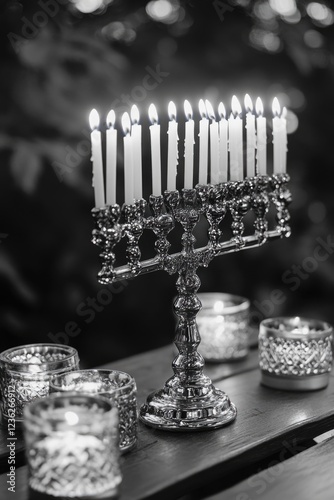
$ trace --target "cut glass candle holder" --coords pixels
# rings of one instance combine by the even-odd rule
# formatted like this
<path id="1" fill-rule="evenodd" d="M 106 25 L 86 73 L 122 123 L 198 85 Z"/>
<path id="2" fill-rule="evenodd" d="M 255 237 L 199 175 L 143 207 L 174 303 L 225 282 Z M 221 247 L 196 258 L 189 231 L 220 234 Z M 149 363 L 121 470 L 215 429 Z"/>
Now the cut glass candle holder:
<path id="1" fill-rule="evenodd" d="M 34 402 L 25 407 L 23 424 L 29 473 L 29 485 L 31 489 L 45 495 L 64 498 L 114 498 L 118 493 L 118 489 L 122 479 L 119 464 L 118 431 L 118 411 L 113 403 L 99 396 L 83 395 L 76 393 L 54 394 Z"/>
<path id="2" fill-rule="evenodd" d="M 134 378 L 125 372 L 113 370 L 79 370 L 68 373 L 58 375 L 53 377 L 50 383 L 52 391 L 60 392 L 71 391 L 97 394 L 105 397 L 115 402 L 119 413 L 119 446 L 122 453 L 130 450 L 135 446 L 137 437 L 137 415 L 136 384 Z"/>
<path id="3" fill-rule="evenodd" d="M 198 297 L 202 304 L 202 308 L 197 315 L 197 323 L 200 331 L 201 339 L 199 351 L 203 356 L 206 361 L 215 362 L 227 362 L 242 359 L 247 356 L 249 348 L 249 334 L 248 330 L 249 322 L 249 312 L 250 302 L 246 298 L 230 294 L 220 293 L 199 293 Z"/>
<path id="4" fill-rule="evenodd" d="M 332 367 L 332 327 L 327 323 L 322 321 L 297 317 L 288 318 L 281 317 L 267 319 L 261 322 L 259 337 L 259 363 L 261 371 L 261 383 L 272 388 L 294 391 L 308 391 L 322 389 L 328 385 L 330 372 Z"/>
<path id="5" fill-rule="evenodd" d="M 79 359 L 77 350 L 69 346 L 57 344 L 46 344 L 42 343 L 18 346 L 7 350 L 0 354 L 0 384 L 2 396 L 2 416 L 6 418 L 13 418 L 17 421 L 22 420 L 24 407 L 29 403 L 38 398 L 47 396 L 50 392 L 50 379 L 52 375 L 69 371 L 74 370 L 79 368 Z"/>

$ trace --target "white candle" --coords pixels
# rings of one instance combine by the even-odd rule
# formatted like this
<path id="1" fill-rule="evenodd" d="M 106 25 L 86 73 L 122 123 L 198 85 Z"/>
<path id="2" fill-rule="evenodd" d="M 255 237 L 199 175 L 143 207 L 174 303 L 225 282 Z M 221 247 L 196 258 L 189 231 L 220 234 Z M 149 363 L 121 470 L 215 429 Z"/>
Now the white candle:
<path id="1" fill-rule="evenodd" d="M 281 108 L 278 100 L 275 96 L 272 106 L 273 118 L 272 123 L 273 133 L 272 131 L 273 137 L 273 173 L 280 173 L 281 169 L 280 160 L 281 147 L 280 140 L 281 142 L 280 125 L 280 118 Z"/>
<path id="2" fill-rule="evenodd" d="M 90 114 L 89 119 L 91 130 L 91 140 L 92 154 L 91 159 L 93 163 L 93 181 L 95 200 L 95 207 L 98 208 L 105 206 L 104 182 L 103 173 L 102 146 L 101 137 L 101 133 L 98 129 L 100 121 L 98 113 L 96 109 L 93 109 Z"/>
<path id="3" fill-rule="evenodd" d="M 200 141 L 199 146 L 199 185 L 206 185 L 208 181 L 208 154 L 209 132 L 209 121 L 207 117 L 207 111 L 203 99 L 199 100 L 199 111 L 201 118 L 199 125 L 199 137 Z"/>
<path id="4" fill-rule="evenodd" d="M 142 139 L 142 128 L 139 122 L 140 117 L 138 107 L 134 104 L 131 109 L 131 123 L 132 125 L 131 130 L 132 146 L 133 158 L 134 180 L 134 198 L 138 200 L 142 198 L 142 147 L 141 143 Z"/>
<path id="5" fill-rule="evenodd" d="M 172 191 L 176 190 L 176 180 L 178 160 L 178 125 L 176 119 L 176 107 L 174 102 L 170 101 L 168 107 L 169 120 L 168 129 L 168 151 L 167 174 L 167 190 Z"/>
<path id="6" fill-rule="evenodd" d="M 132 204 L 134 200 L 134 191 L 133 168 L 133 162 L 132 139 L 130 134 L 131 128 L 131 124 L 130 117 L 128 113 L 124 113 L 122 117 L 122 125 L 124 133 L 124 137 L 123 141 L 124 145 L 124 176 L 125 204 Z"/>
<path id="7" fill-rule="evenodd" d="M 286 125 L 286 121 L 285 117 L 281 113 L 281 108 L 278 99 L 275 97 L 273 101 L 272 109 L 274 117 L 273 118 L 273 133 L 274 155 L 274 161 L 273 170 L 274 174 L 286 172 L 286 154 L 287 146 Z"/>
<path id="8" fill-rule="evenodd" d="M 194 121 L 192 117 L 192 108 L 188 100 L 184 100 L 184 109 L 185 115 L 187 120 L 185 126 L 185 131 L 184 154 L 184 187 L 189 189 L 193 187 L 193 171 L 194 143 L 195 145 L 194 136 Z"/>
<path id="9" fill-rule="evenodd" d="M 156 108 L 154 104 L 151 104 L 149 108 L 149 117 L 152 124 L 150 127 L 151 149 L 152 178 L 152 194 L 156 196 L 161 195 L 161 158 L 160 135 L 160 126 L 158 123 L 158 116 Z"/>
<path id="10" fill-rule="evenodd" d="M 255 152 L 256 142 L 255 121 L 255 117 L 253 113 L 253 104 L 250 96 L 246 93 L 245 100 L 245 107 L 247 112 L 246 116 L 247 146 L 247 152 L 246 156 L 247 160 L 247 176 L 251 177 L 255 176 Z"/>
<path id="11" fill-rule="evenodd" d="M 111 110 L 107 116 L 107 128 L 106 137 L 107 141 L 106 162 L 107 165 L 106 170 L 106 201 L 107 205 L 112 205 L 116 203 L 116 180 L 117 158 L 117 131 L 115 128 L 115 124 L 116 118 L 114 110 Z"/>
<path id="12" fill-rule="evenodd" d="M 242 109 L 239 101 L 236 96 L 233 96 L 232 101 L 232 112 L 229 119 L 229 140 L 230 162 L 230 180 L 234 181 L 238 181 L 243 179 L 243 131 L 242 125 L 243 126 L 242 120 L 240 116 L 242 113 Z"/>
<path id="13" fill-rule="evenodd" d="M 287 144 L 287 122 L 286 124 L 287 108 L 283 106 L 282 115 L 282 120 L 284 132 L 283 131 L 282 159 L 282 173 L 286 173 L 287 169 L 287 153 L 288 149 Z"/>
<path id="14" fill-rule="evenodd" d="M 208 114 L 211 121 L 210 128 L 210 181 L 213 185 L 219 183 L 219 139 L 218 122 L 217 124 L 215 113 L 211 104 L 209 100 L 206 100 L 205 102 Z"/>
<path id="15" fill-rule="evenodd" d="M 258 175 L 267 175 L 267 142 L 266 123 L 266 119 L 263 115 L 263 105 L 262 101 L 259 96 L 256 101 L 256 112 L 257 116 L 256 120 L 257 132 L 257 156 L 256 154 L 257 162 L 257 166 L 256 170 Z"/>
<path id="16" fill-rule="evenodd" d="M 219 128 L 219 170 L 220 182 L 226 182 L 228 179 L 228 123 L 226 119 L 226 112 L 224 104 L 221 101 L 218 107 L 218 112 L 220 117 Z"/>

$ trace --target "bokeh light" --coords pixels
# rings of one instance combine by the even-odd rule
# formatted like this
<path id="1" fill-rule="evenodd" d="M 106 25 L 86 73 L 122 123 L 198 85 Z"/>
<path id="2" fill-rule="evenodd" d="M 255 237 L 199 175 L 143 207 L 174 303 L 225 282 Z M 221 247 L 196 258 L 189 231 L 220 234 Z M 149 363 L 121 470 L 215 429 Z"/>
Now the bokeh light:
<path id="1" fill-rule="evenodd" d="M 269 0 L 269 3 L 272 9 L 280 15 L 283 16 L 292 16 L 296 13 L 297 9 L 297 8 L 295 0 Z"/>
<path id="2" fill-rule="evenodd" d="M 169 0 L 152 0 L 147 4 L 146 9 L 147 14 L 155 21 L 158 21 L 166 24 L 170 24 L 175 23 L 178 19 L 178 11 L 180 6 L 179 3 L 174 0 L 173 2 Z"/>
<path id="3" fill-rule="evenodd" d="M 334 14 L 332 10 L 324 4 L 317 2 L 312 2 L 307 5 L 306 10 L 308 15 L 315 21 L 319 23 L 324 26 L 328 26 L 334 23 Z"/>

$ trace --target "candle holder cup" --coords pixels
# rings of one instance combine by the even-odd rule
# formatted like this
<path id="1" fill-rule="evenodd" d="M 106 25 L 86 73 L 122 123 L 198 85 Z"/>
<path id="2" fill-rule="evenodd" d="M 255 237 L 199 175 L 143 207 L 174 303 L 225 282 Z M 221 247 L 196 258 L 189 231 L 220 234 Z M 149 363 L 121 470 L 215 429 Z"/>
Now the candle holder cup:
<path id="1" fill-rule="evenodd" d="M 280 317 L 267 319 L 261 322 L 259 336 L 259 363 L 261 371 L 261 381 L 263 385 L 273 388 L 291 391 L 310 391 L 325 388 L 329 382 L 329 376 L 332 366 L 332 327 L 327 323 L 317 320 L 311 320 L 299 317 L 289 318 Z"/>
<path id="2" fill-rule="evenodd" d="M 50 498 L 104 498 L 108 499 L 116 497 L 122 479 L 119 464 L 118 433 L 118 411 L 114 404 L 106 399 L 92 394 L 65 393 L 51 395 L 32 403 L 25 408 L 23 425 L 29 474 L 29 485 L 32 490 Z"/>
<path id="3" fill-rule="evenodd" d="M 119 414 L 119 446 L 122 453 L 127 452 L 135 446 L 137 437 L 137 417 L 136 384 L 134 378 L 130 375 L 124 372 L 113 370 L 93 369 L 95 370 L 80 370 L 54 376 L 51 380 L 50 385 L 52 392 L 62 392 L 73 391 L 83 393 L 88 393 L 97 394 L 111 400 L 117 407 Z"/>
<path id="4" fill-rule="evenodd" d="M 24 345 L 12 348 L 5 351 L 0 354 L 0 385 L 2 397 L 2 417 L 13 419 L 20 422 L 23 418 L 23 411 L 25 406 L 38 398 L 48 396 L 50 392 L 50 379 L 52 375 L 71 371 L 79 368 L 79 359 L 77 350 L 69 346 L 58 344 L 41 344 Z"/>
<path id="5" fill-rule="evenodd" d="M 113 205 L 91 210 L 97 227 L 93 231 L 93 243 L 101 247 L 102 268 L 98 275 L 99 282 L 105 284 L 119 280 L 130 279 L 145 273 L 161 270 L 178 275 L 176 284 L 178 295 L 174 303 L 174 310 L 179 319 L 175 340 L 179 353 L 173 362 L 174 375 L 167 381 L 164 388 L 150 395 L 140 410 L 140 419 L 149 426 L 171 431 L 189 431 L 218 428 L 231 422 L 236 418 L 236 408 L 224 392 L 216 388 L 203 372 L 204 360 L 197 350 L 200 340 L 200 336 L 196 321 L 197 314 L 201 308 L 201 302 L 196 294 L 200 286 L 200 280 L 196 273 L 199 267 L 207 267 L 216 256 L 260 246 L 270 240 L 290 235 L 288 206 L 292 197 L 286 186 L 289 177 L 286 173 L 269 176 L 257 176 L 239 181 L 231 181 L 214 185 L 198 185 L 194 188 L 180 191 L 167 191 L 161 196 L 150 196 L 149 203 L 150 214 L 146 216 L 146 202 L 143 198 L 130 205 Z M 155 245 L 156 255 L 153 259 L 141 261 L 140 240 L 145 230 L 153 231 L 156 237 Z M 207 246 L 195 249 L 194 230 L 201 218 L 206 218 L 209 226 Z M 182 251 L 171 255 L 168 235 L 178 223 L 182 229 Z M 123 237 L 127 239 L 127 265 L 115 268 L 117 245 Z M 253 235 L 244 235 L 243 218 L 251 211 L 255 216 Z M 230 229 L 233 237 L 222 242 L 222 225 L 228 212 L 231 217 Z M 270 230 L 267 215 L 271 205 L 277 208 L 277 225 Z"/>
<path id="6" fill-rule="evenodd" d="M 197 317 L 197 321 L 201 334 L 201 338 L 200 351 L 206 361 L 211 362 L 227 362 L 241 360 L 247 356 L 249 349 L 249 310 L 250 304 L 249 300 L 243 297 L 225 293 L 199 293 L 198 296 L 202 304 L 202 308 Z"/>

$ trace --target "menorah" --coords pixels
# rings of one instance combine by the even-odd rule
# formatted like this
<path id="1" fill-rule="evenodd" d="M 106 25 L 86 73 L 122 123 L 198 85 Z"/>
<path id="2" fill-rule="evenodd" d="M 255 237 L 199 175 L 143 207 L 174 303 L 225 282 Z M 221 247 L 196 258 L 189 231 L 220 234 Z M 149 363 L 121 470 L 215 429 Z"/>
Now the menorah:
<path id="1" fill-rule="evenodd" d="M 102 268 L 98 275 L 99 283 L 108 284 L 159 270 L 178 275 L 176 286 L 178 294 L 174 302 L 174 310 L 178 319 L 175 341 L 178 353 L 172 364 L 174 374 L 161 389 L 148 396 L 146 403 L 141 407 L 139 417 L 147 426 L 174 431 L 191 431 L 218 428 L 235 420 L 237 411 L 227 394 L 215 387 L 209 377 L 203 373 L 204 360 L 197 349 L 200 343 L 200 335 L 195 319 L 202 306 L 196 294 L 201 284 L 197 272 L 198 268 L 207 267 L 214 258 L 225 254 L 259 246 L 270 240 L 290 236 L 288 205 L 292 199 L 287 186 L 290 177 L 283 171 L 276 173 L 274 164 L 274 174 L 262 176 L 258 167 L 254 175 L 242 179 L 198 184 L 193 188 L 167 190 L 162 194 L 150 195 L 148 203 L 143 197 L 121 205 L 114 202 L 91 210 L 95 223 L 92 242 L 102 249 L 100 255 Z M 155 234 L 155 257 L 141 261 L 140 242 L 147 229 Z M 204 217 L 208 224 L 208 238 L 206 246 L 196 249 L 194 231 Z M 181 252 L 172 253 L 169 237 L 176 226 L 181 227 Z M 116 267 L 118 245 L 123 238 L 126 242 L 125 253 L 127 264 Z M 250 234 L 245 235 L 244 217 L 252 211 L 254 220 Z M 276 223 L 271 223 L 269 213 L 272 206 L 276 214 Z M 229 228 L 230 236 L 223 235 L 224 226 Z M 240 173 L 242 169 L 242 153 L 241 164 L 237 165 Z M 286 150 L 286 145 L 282 140 L 280 146 Z M 242 138 L 239 146 L 243 152 Z M 232 122 L 230 134 L 234 131 Z"/>

